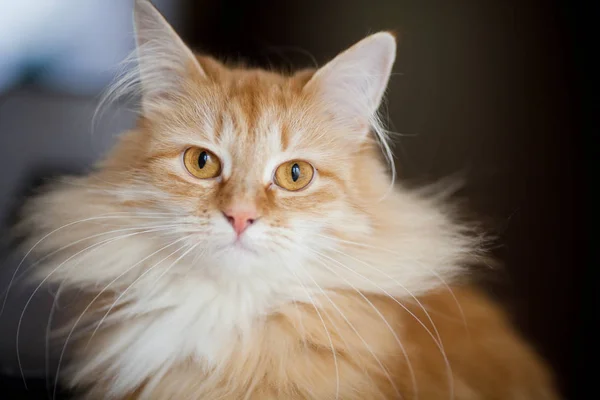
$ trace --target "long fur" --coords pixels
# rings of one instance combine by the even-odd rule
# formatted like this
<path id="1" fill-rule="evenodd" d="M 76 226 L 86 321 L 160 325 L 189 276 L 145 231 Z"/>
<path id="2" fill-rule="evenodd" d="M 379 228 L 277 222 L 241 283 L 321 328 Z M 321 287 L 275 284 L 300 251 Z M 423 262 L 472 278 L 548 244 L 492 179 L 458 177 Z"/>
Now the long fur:
<path id="1" fill-rule="evenodd" d="M 59 347 L 59 376 L 88 398 L 203 399 L 413 399 L 554 399 L 551 380 L 542 362 L 512 329 L 502 313 L 478 291 L 467 286 L 468 268 L 480 264 L 485 252 L 486 237 L 471 226 L 460 223 L 442 198 L 408 190 L 398 184 L 389 192 L 390 173 L 380 151 L 391 161 L 391 152 L 377 114 L 396 51 L 393 37 L 386 33 L 375 34 L 346 51 L 318 71 L 304 71 L 291 75 L 225 66 L 210 57 L 193 56 L 149 2 L 136 1 L 140 85 L 126 77 L 126 89 L 139 88 L 143 102 L 137 127 L 123 134 L 118 144 L 88 177 L 69 178 L 26 203 L 21 229 L 29 234 L 29 253 L 43 257 L 37 266 L 38 286 L 58 285 L 62 291 L 79 293 L 75 314 L 60 331 L 64 345 Z M 306 160 L 316 167 L 316 178 L 305 190 L 290 193 L 273 184 L 273 171 L 279 164 L 292 159 Z M 197 180 L 185 171 L 180 154 L 191 145 L 210 149 L 222 162 L 222 175 L 215 180 Z M 221 211 L 240 201 L 254 205 L 260 217 L 234 244 L 235 235 Z M 123 93 L 121 86 L 110 93 Z"/>

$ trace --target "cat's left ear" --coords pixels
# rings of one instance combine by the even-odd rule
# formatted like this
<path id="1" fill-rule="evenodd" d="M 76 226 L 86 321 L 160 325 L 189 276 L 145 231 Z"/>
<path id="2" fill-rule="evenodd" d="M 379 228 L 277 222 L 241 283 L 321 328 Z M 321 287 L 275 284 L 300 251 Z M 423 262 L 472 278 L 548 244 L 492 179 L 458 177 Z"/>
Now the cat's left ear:
<path id="1" fill-rule="evenodd" d="M 135 0 L 134 13 L 134 24 L 137 47 L 138 64 L 141 83 L 142 107 L 144 114 L 148 114 L 162 107 L 169 98 L 183 90 L 186 81 L 204 78 L 205 74 L 195 55 L 185 44 L 166 20 L 149 0 Z"/>
<path id="2" fill-rule="evenodd" d="M 394 36 L 387 32 L 380 32 L 367 37 L 340 54 L 331 61 L 317 71 L 306 85 L 304 90 L 315 91 L 322 99 L 325 105 L 329 106 L 337 117 L 350 121 L 357 121 L 360 131 L 368 132 L 368 126 L 377 112 L 389 80 L 396 53 L 396 41 Z"/>

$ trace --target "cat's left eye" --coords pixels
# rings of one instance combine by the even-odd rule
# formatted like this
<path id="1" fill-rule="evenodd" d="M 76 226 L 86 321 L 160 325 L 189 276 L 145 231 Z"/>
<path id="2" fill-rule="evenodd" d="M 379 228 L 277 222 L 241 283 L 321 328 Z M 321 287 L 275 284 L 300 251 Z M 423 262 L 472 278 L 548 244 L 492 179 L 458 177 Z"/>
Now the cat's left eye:
<path id="1" fill-rule="evenodd" d="M 315 169 L 311 164 L 305 161 L 297 160 L 289 161 L 282 164 L 276 169 L 274 180 L 278 186 L 289 191 L 297 191 L 305 188 L 311 183 L 315 174 Z"/>
<path id="2" fill-rule="evenodd" d="M 221 163 L 218 157 L 210 151 L 206 149 L 197 147 L 191 147 L 184 152 L 183 159 L 185 167 L 190 174 L 199 179 L 207 179 L 214 178 L 220 175 L 221 171 Z"/>

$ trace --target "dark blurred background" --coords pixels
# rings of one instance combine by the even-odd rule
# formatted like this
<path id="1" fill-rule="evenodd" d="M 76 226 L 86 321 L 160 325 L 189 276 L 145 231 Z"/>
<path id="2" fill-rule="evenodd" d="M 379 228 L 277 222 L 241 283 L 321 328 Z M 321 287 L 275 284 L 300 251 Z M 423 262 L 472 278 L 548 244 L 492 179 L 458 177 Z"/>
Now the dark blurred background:
<path id="1" fill-rule="evenodd" d="M 402 180 L 417 184 L 458 173 L 467 177 L 467 185 L 460 194 L 469 210 L 481 217 L 500 238 L 494 254 L 504 265 L 487 283 L 492 293 L 504 302 L 522 332 L 553 366 L 566 398 L 581 398 L 580 370 L 584 327 L 583 296 L 593 294 L 583 275 L 587 259 L 585 209 L 584 184 L 591 182 L 584 156 L 592 157 L 592 146 L 583 142 L 594 110 L 591 48 L 598 34 L 592 35 L 593 20 L 599 17 L 596 6 L 573 2 L 525 0 L 454 1 L 356 0 L 287 1 L 263 0 L 181 0 L 155 2 L 185 39 L 194 49 L 226 59 L 241 59 L 258 66 L 285 68 L 319 65 L 367 34 L 387 28 L 398 33 L 399 49 L 386 107 L 394 135 L 398 169 Z M 124 107 L 112 109 L 92 128 L 91 120 L 102 88 L 118 70 L 118 63 L 131 48 L 130 0 L 92 1 L 63 10 L 43 10 L 65 29 L 67 19 L 73 23 L 70 34 L 61 34 L 53 43 L 66 42 L 48 56 L 36 57 L 49 42 L 29 44 L 24 56 L 5 44 L 24 41 L 5 37 L 4 55 L 0 34 L 0 75 L 5 69 L 4 86 L 0 77 L 0 217 L 7 226 L 24 193 L 42 179 L 62 172 L 82 172 L 108 148 L 119 132 L 133 123 L 134 116 Z M 31 386 L 44 376 L 44 336 L 51 296 L 43 292 L 31 303 L 24 317 L 19 351 Z M 8 377 L 19 377 L 15 346 L 16 324 L 31 291 L 17 290 L 11 294 L 0 320 L 0 371 Z M 10 255 L 10 247 L 5 240 L 0 257 L 0 293 L 6 288 L 19 259 Z M 0 0 L 0 30 L 23 16 L 5 0 Z M 41 380 L 39 395 L 31 388 L 30 398 L 44 398 L 46 385 Z M 6 386 L 23 387 L 19 379 L 6 380 Z M 20 28 L 11 31 L 21 38 Z M 79 65 L 69 60 L 84 60 Z"/>

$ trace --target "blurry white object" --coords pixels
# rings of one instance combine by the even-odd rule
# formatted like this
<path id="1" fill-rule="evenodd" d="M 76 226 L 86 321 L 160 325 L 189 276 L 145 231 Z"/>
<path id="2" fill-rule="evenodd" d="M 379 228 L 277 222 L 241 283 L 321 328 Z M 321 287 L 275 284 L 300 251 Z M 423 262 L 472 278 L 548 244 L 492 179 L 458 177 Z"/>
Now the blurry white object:
<path id="1" fill-rule="evenodd" d="M 81 94 L 95 93 L 109 83 L 119 68 L 119 63 L 133 50 L 132 0 L 0 0 L 0 93 L 17 83 L 26 75 L 32 74 L 37 82 L 55 88 Z M 164 13 L 169 14 L 178 9 L 180 1 L 163 1 L 155 2 Z"/>

